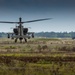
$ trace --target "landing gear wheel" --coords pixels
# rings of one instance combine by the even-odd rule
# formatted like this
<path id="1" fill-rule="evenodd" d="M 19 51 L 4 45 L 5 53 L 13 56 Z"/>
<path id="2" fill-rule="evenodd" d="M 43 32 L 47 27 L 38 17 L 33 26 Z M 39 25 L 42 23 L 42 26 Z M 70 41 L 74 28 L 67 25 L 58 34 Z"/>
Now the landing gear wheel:
<path id="1" fill-rule="evenodd" d="M 27 42 L 27 39 L 24 38 L 25 42 Z"/>
<path id="2" fill-rule="evenodd" d="M 17 37 L 15 40 L 15 44 L 17 41 Z"/>

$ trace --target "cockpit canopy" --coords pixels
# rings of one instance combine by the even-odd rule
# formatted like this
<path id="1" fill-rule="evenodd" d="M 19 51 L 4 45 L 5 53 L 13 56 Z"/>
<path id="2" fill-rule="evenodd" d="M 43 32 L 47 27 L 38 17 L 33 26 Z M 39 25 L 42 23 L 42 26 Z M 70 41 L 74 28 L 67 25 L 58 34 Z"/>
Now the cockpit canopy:
<path id="1" fill-rule="evenodd" d="M 19 32 L 18 28 L 14 28 L 13 31 L 16 36 L 17 34 L 18 36 Z M 26 35 L 28 31 L 28 28 L 23 28 L 23 35 Z"/>
<path id="2" fill-rule="evenodd" d="M 14 28 L 13 31 L 15 35 L 18 35 L 18 29 L 16 28 Z"/>
<path id="3" fill-rule="evenodd" d="M 23 34 L 26 35 L 28 31 L 28 28 L 23 28 Z"/>

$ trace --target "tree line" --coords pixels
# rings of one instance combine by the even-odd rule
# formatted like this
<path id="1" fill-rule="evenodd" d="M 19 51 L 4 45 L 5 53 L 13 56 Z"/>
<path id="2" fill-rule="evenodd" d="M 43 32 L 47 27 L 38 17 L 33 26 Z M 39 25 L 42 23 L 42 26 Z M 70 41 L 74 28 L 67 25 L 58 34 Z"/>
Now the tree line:
<path id="1" fill-rule="evenodd" d="M 39 33 L 34 33 L 34 36 L 37 37 L 42 37 L 55 38 L 71 38 L 75 37 L 75 32 L 37 32 Z M 7 37 L 7 33 L 3 32 L 0 32 L 0 38 L 3 37 Z"/>
<path id="2" fill-rule="evenodd" d="M 35 33 L 35 36 L 38 37 L 42 37 L 55 38 L 71 38 L 75 37 L 75 32 L 38 32 L 40 33 Z"/>

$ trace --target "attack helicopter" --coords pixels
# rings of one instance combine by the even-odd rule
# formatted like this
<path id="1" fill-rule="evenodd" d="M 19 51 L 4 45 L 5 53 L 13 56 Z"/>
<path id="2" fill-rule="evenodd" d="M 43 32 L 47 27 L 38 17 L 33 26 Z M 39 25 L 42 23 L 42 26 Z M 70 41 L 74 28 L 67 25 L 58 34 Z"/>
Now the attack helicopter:
<path id="1" fill-rule="evenodd" d="M 15 37 L 15 44 L 19 38 L 20 42 L 21 44 L 23 39 L 26 41 L 24 42 L 27 42 L 27 38 L 30 39 L 31 37 L 34 38 L 34 32 L 28 32 L 28 28 L 24 28 L 23 25 L 25 23 L 29 23 L 34 22 L 48 20 L 53 18 L 38 19 L 36 20 L 26 21 L 22 21 L 22 18 L 20 16 L 19 21 L 20 22 L 14 22 L 4 21 L 0 21 L 0 23 L 5 23 L 16 24 L 20 24 L 14 28 L 13 29 L 13 33 L 6 33 L 8 34 L 8 38 L 12 37 L 10 38 L 14 39 Z"/>

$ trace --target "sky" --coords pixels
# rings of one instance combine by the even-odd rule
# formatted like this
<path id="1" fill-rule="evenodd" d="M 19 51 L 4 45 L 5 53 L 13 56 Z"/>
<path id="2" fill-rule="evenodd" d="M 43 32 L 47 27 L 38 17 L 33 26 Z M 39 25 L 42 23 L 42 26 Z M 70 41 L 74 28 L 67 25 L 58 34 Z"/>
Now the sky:
<path id="1" fill-rule="evenodd" d="M 71 32 L 71 31 L 75 32 L 75 0 L 0 0 L 0 21 L 8 21 L 12 22 L 10 21 L 14 22 L 19 21 L 19 17 L 22 17 L 22 20 L 25 21 L 33 20 L 38 19 L 48 18 L 52 18 L 51 20 L 41 21 L 40 22 L 28 23 L 23 24 L 24 27 L 28 27 L 29 29 L 29 31 L 34 32 L 52 32 L 50 31 L 59 32 Z M 6 24 L 0 23 L 0 32 L 12 32 L 13 30 L 13 28 L 18 24 Z"/>

